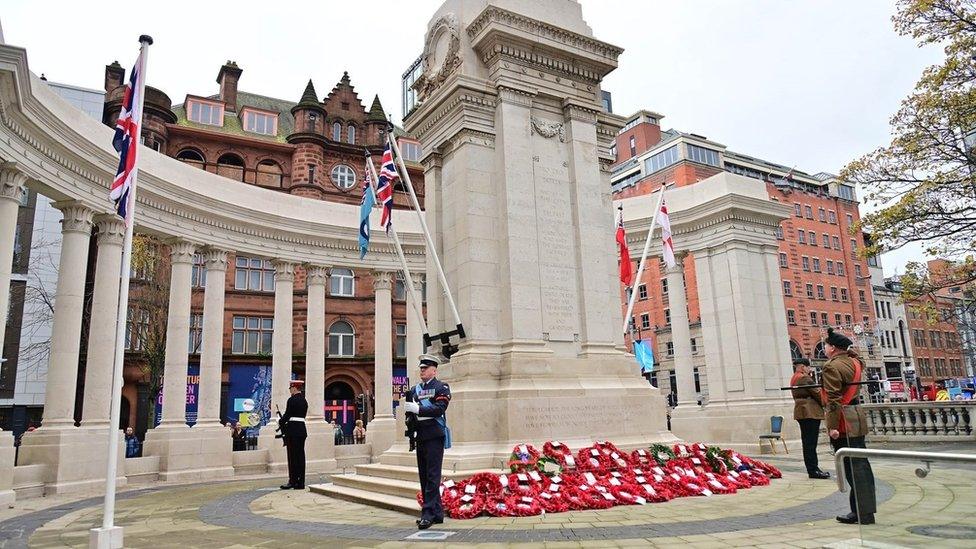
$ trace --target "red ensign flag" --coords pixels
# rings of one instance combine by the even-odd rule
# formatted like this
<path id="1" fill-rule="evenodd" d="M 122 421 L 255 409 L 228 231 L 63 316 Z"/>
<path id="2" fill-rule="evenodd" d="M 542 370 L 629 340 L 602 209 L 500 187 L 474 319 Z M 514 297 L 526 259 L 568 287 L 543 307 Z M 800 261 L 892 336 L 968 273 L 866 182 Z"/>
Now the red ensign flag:
<path id="1" fill-rule="evenodd" d="M 626 286 L 631 286 L 632 280 L 632 266 L 629 252 L 626 241 L 626 237 L 623 222 L 622 210 L 621 211 L 616 233 L 616 240 L 619 246 L 620 264 L 620 280 Z"/>

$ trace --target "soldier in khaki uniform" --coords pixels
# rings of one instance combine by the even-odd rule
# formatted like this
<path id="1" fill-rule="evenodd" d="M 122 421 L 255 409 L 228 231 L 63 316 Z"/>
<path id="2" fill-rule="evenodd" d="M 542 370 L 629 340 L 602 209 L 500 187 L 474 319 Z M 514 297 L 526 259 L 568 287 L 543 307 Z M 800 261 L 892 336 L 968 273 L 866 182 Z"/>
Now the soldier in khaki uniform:
<path id="1" fill-rule="evenodd" d="M 858 395 L 859 385 L 852 385 L 863 377 L 862 364 L 857 354 L 852 350 L 852 340 L 829 328 L 824 347 L 829 358 L 822 370 L 823 390 L 826 402 L 826 418 L 828 433 L 835 451 L 845 447 L 864 448 L 867 431 L 866 413 L 861 409 Z M 876 508 L 875 482 L 871 466 L 866 458 L 848 458 L 844 463 L 846 480 L 851 487 L 850 501 L 851 513 L 836 517 L 839 522 L 847 524 L 874 524 Z"/>
<path id="2" fill-rule="evenodd" d="M 802 443 L 804 462 L 810 479 L 830 479 L 830 474 L 821 470 L 818 465 L 817 448 L 821 421 L 824 419 L 824 410 L 819 389 L 814 387 L 802 387 L 814 385 L 812 370 L 808 359 L 800 358 L 793 361 L 794 373 L 790 385 L 797 388 L 791 390 L 795 402 L 794 409 L 794 419 L 799 423 Z"/>

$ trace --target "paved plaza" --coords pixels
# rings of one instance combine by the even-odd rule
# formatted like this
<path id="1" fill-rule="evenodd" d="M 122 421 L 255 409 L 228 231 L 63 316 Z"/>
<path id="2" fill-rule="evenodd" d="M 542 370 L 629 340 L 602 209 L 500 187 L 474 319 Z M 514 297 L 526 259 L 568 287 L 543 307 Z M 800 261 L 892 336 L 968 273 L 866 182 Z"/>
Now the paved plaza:
<path id="1" fill-rule="evenodd" d="M 666 503 L 618 507 L 600 511 L 582 511 L 523 518 L 482 517 L 464 521 L 449 520 L 432 531 L 450 532 L 446 546 L 580 547 L 675 546 L 700 547 L 849 547 L 863 538 L 867 547 L 976 547 L 976 532 L 968 526 L 976 508 L 976 475 L 972 469 L 938 467 L 923 480 L 912 474 L 915 464 L 875 463 L 880 505 L 877 525 L 860 528 L 836 523 L 833 516 L 845 510 L 846 494 L 837 493 L 836 482 L 808 480 L 796 455 L 771 458 L 784 472 L 783 479 L 733 495 L 677 499 Z M 405 543 L 442 546 L 405 539 L 417 533 L 413 516 L 325 497 L 305 491 L 279 491 L 277 478 L 266 478 L 192 485 L 163 485 L 126 491 L 118 503 L 117 523 L 125 527 L 126 547 L 399 547 Z M 100 499 L 50 497 L 25 500 L 0 513 L 0 539 L 5 547 L 86 547 L 89 529 L 101 522 Z M 823 454 L 824 465 L 831 463 L 829 455 Z M 959 451 L 966 448 L 954 447 L 940 450 Z"/>

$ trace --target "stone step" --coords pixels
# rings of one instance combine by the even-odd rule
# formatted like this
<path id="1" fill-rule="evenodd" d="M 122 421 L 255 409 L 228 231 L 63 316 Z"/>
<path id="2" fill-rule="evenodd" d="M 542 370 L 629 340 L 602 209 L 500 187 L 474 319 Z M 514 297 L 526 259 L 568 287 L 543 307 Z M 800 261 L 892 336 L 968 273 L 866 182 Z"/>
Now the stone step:
<path id="1" fill-rule="evenodd" d="M 358 475 L 378 477 L 407 481 L 418 482 L 418 472 L 416 466 L 391 465 L 380 463 L 372 463 L 374 464 L 357 465 L 355 469 Z M 456 481 L 466 479 L 484 470 L 464 470 L 456 471 L 442 470 L 442 480 L 452 479 Z M 497 474 L 502 472 L 501 470 L 493 470 L 489 472 L 492 472 Z"/>
<path id="2" fill-rule="evenodd" d="M 400 497 L 408 499 L 415 499 L 420 487 L 418 480 L 408 481 L 382 477 L 351 474 L 347 475 L 334 475 L 331 479 L 334 485 L 372 492 L 380 494 Z"/>
<path id="3" fill-rule="evenodd" d="M 309 485 L 309 490 L 315 493 L 348 501 L 370 505 L 413 515 L 418 515 L 420 508 L 414 497 L 407 498 L 355 488 L 347 486 L 342 486 L 332 483 L 326 484 Z"/>

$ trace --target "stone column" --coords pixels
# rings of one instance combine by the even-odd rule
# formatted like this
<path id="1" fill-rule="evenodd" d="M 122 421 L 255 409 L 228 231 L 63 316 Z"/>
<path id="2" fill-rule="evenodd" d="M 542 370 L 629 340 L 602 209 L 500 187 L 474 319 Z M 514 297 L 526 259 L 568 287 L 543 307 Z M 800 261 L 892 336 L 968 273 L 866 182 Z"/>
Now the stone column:
<path id="1" fill-rule="evenodd" d="M 0 314 L 6 315 L 9 305 L 9 294 L 16 227 L 19 205 L 27 177 L 10 163 L 0 166 Z M 5 331 L 0 329 L 0 353 L 2 353 Z"/>
<path id="2" fill-rule="evenodd" d="M 211 248 L 204 252 L 206 278 L 202 326 L 202 338 L 200 355 L 198 417 L 195 427 L 219 427 L 222 365 L 225 289 L 226 285 L 227 251 Z"/>
<path id="3" fill-rule="evenodd" d="M 293 314 L 293 289 L 296 263 L 277 260 L 273 262 L 275 269 L 275 289 L 274 326 L 272 340 L 272 411 L 276 404 L 283 412 L 289 395 L 288 389 L 291 379 L 292 372 Z"/>
<path id="4" fill-rule="evenodd" d="M 687 305 L 687 300 L 684 279 L 684 253 L 676 256 L 676 266 L 667 269 L 668 292 L 672 339 L 674 354 L 674 366 L 676 375 L 679 406 L 697 406 L 697 396 L 694 383 L 694 368 L 690 341 L 691 337 Z"/>
<path id="5" fill-rule="evenodd" d="M 326 343 L 325 308 L 326 285 L 329 280 L 328 268 L 322 266 L 306 265 L 306 282 L 308 298 L 308 309 L 306 355 L 306 379 L 305 390 L 306 398 L 309 404 L 308 419 L 309 423 L 324 422 L 325 347 Z"/>
<path id="6" fill-rule="evenodd" d="M 375 297 L 374 346 L 374 369 L 375 415 L 367 430 L 369 441 L 372 445 L 373 455 L 377 455 L 391 447 L 395 438 L 395 420 L 392 414 L 392 332 L 391 272 L 373 272 Z"/>
<path id="7" fill-rule="evenodd" d="M 55 204 L 63 212 L 62 229 L 62 242 L 53 320 L 51 347 L 47 377 L 44 408 L 42 424 L 44 428 L 60 428 L 73 426 L 81 328 L 84 299 L 86 266 L 94 211 L 77 203 Z"/>
<path id="8" fill-rule="evenodd" d="M 121 275 L 121 259 L 123 241 L 125 233 L 125 223 L 115 213 L 97 216 L 97 254 L 86 367 L 82 427 L 108 428 L 110 420 L 111 391 L 116 351 L 116 333 Z"/>
<path id="9" fill-rule="evenodd" d="M 170 247 L 171 275 L 169 293 L 166 342 L 166 355 L 164 367 L 162 419 L 159 428 L 179 428 L 186 427 L 186 382 L 188 367 L 188 343 L 190 315 L 192 262 L 196 249 L 196 244 L 183 240 L 175 240 L 168 243 Z"/>
<path id="10" fill-rule="evenodd" d="M 441 154 L 437 152 L 431 152 L 423 158 L 424 169 L 424 198 L 425 219 L 437 250 L 444 250 L 441 226 L 440 201 L 442 181 L 442 169 L 443 159 Z M 427 281 L 427 322 L 430 333 L 441 333 L 455 328 L 455 322 L 444 297 L 443 291 L 432 254 L 428 252 L 426 256 L 425 272 L 434 273 Z M 409 361 L 417 358 L 411 357 L 408 352 Z M 408 331 L 410 325 L 408 315 Z M 408 375 L 410 364 L 408 360 Z"/>
<path id="11" fill-rule="evenodd" d="M 406 364 L 408 376 L 415 379 L 417 374 L 414 370 L 416 369 L 418 364 L 417 360 L 419 355 L 423 353 L 423 336 L 421 326 L 421 322 L 414 310 L 414 302 L 411 293 L 408 292 L 406 296 L 406 313 L 407 317 L 406 328 Z M 413 274 L 414 287 L 417 291 L 418 295 L 422 295 L 421 292 L 423 280 L 423 275 Z"/>

